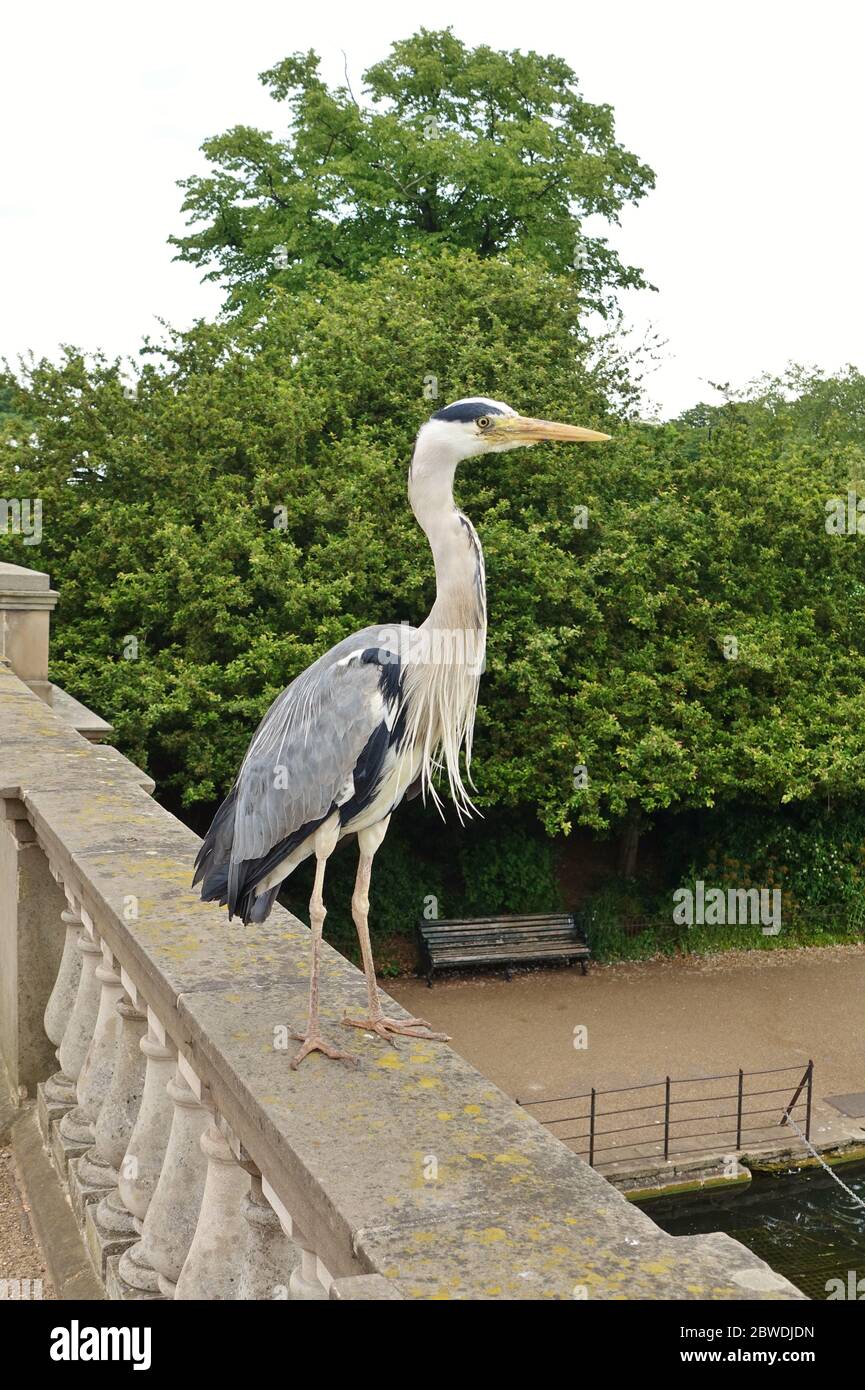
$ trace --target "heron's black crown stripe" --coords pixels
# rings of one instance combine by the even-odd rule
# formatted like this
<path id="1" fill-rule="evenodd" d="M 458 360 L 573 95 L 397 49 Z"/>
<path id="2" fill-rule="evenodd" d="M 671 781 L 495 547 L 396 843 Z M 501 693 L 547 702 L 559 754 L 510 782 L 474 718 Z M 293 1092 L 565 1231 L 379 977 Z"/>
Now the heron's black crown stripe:
<path id="1" fill-rule="evenodd" d="M 487 415 L 500 415 L 504 413 L 501 409 L 482 400 L 469 400 L 450 405 L 433 414 L 431 418 L 445 421 L 470 422 Z"/>

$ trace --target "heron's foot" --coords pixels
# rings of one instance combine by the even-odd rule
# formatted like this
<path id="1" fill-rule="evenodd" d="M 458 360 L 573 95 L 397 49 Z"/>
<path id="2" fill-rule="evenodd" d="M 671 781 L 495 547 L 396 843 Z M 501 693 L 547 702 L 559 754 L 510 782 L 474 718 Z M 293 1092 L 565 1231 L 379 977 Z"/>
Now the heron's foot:
<path id="1" fill-rule="evenodd" d="M 395 1045 L 395 1035 L 431 1041 L 450 1042 L 450 1035 L 433 1031 L 427 1021 L 419 1018 L 393 1019 L 381 1013 L 364 1018 L 357 1019 L 346 1016 L 343 1020 L 343 1024 L 376 1034 Z"/>
<path id="2" fill-rule="evenodd" d="M 340 1061 L 350 1066 L 358 1066 L 359 1059 L 354 1055 L 340 1050 L 327 1043 L 316 1030 L 303 1033 L 291 1032 L 290 1037 L 301 1041 L 303 1045 L 291 1062 L 291 1068 L 296 1070 L 303 1059 L 313 1051 L 319 1051 L 329 1058 Z"/>

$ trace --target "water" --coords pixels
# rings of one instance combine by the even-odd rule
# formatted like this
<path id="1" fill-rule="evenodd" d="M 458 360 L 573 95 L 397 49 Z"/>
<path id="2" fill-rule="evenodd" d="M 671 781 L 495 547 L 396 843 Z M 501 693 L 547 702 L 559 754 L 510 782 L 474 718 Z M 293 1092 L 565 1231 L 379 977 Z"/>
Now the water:
<path id="1" fill-rule="evenodd" d="M 771 1176 L 756 1174 L 750 1185 L 664 1198 L 639 1204 L 663 1230 L 674 1235 L 701 1234 L 722 1230 L 737 1239 L 813 1299 L 827 1299 L 827 1281 L 839 1278 L 847 1288 L 849 1270 L 863 1281 L 858 1297 L 865 1300 L 865 1212 L 821 1168 Z M 843 1166 L 837 1171 L 858 1199 L 865 1201 L 865 1163 Z"/>

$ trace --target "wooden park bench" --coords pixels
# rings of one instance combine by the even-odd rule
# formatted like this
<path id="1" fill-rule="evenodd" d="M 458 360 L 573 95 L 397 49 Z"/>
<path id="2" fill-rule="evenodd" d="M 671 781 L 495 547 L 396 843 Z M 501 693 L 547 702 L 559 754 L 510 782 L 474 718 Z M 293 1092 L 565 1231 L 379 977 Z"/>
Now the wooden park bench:
<path id="1" fill-rule="evenodd" d="M 504 965 L 507 979 L 511 978 L 510 967 L 532 962 L 562 960 L 570 962 L 579 961 L 584 975 L 591 955 L 584 934 L 571 914 L 541 914 L 504 916 L 462 920 L 419 920 L 417 931 L 427 983 L 430 988 L 435 970 L 447 968 L 462 968 L 478 965 Z"/>

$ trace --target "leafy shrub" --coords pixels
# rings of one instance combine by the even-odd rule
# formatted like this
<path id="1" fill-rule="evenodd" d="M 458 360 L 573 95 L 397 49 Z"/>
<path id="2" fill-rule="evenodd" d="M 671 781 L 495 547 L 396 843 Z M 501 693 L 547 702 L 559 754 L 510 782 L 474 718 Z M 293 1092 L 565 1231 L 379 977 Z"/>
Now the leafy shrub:
<path id="1" fill-rule="evenodd" d="M 460 915 L 483 916 L 504 913 L 531 913 L 554 912 L 562 909 L 562 896 L 556 875 L 554 845 L 527 817 L 517 821 L 500 816 L 491 816 L 491 824 L 472 825 L 462 839 L 459 854 L 463 885 Z"/>

